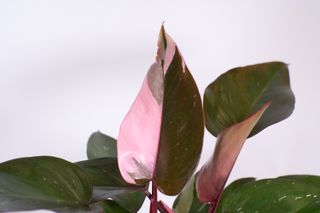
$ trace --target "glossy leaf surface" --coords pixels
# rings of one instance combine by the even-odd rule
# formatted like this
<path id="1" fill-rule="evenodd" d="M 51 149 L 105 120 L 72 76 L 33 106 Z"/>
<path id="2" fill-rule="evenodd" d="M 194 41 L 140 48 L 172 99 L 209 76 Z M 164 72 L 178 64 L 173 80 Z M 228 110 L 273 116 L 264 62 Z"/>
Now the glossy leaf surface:
<path id="1" fill-rule="evenodd" d="M 0 211 L 16 211 L 42 209 L 57 209 L 69 207 L 89 206 L 92 192 L 92 185 L 87 175 L 82 169 L 75 165 L 59 158 L 44 156 L 38 157 L 22 158 L 8 161 L 0 164 Z"/>
<path id="2" fill-rule="evenodd" d="M 122 175 L 127 182 L 132 183 L 143 180 L 155 180 L 160 191 L 165 194 L 172 195 L 179 193 L 197 166 L 201 151 L 203 139 L 204 125 L 201 100 L 197 87 L 175 43 L 162 27 L 159 37 L 158 46 L 158 54 L 155 62 L 149 70 L 138 95 L 126 117 L 122 123 L 118 140 L 118 147 L 119 167 Z"/>
<path id="3" fill-rule="evenodd" d="M 271 105 L 253 129 L 249 136 L 253 136 L 265 128 L 288 117 L 293 112 L 295 99 L 290 87 L 289 76 L 287 65 L 281 62 L 269 62 L 250 66 L 235 68 L 223 74 L 206 88 L 204 98 L 204 108 L 206 127 L 216 137 L 222 130 L 243 120 L 251 114 L 257 111 L 264 104 L 268 101 L 272 101 Z"/>
<path id="4" fill-rule="evenodd" d="M 198 197 L 201 202 L 211 202 L 213 206 L 217 206 L 216 205 L 232 169 L 236 160 L 247 137 L 258 121 L 269 106 L 270 106 L 271 102 L 267 102 L 266 104 L 261 107 L 258 111 L 243 121 L 232 126 L 226 129 L 218 135 L 217 142 L 213 156 L 207 162 L 200 170 L 198 173 L 197 182 L 196 186 L 197 190 Z"/>
<path id="5" fill-rule="evenodd" d="M 225 190 L 218 205 L 217 212 L 258 212 L 265 213 L 269 212 L 286 213 L 309 213 L 320 212 L 320 176 L 300 175 L 295 176 L 287 176 L 271 179 L 258 180 L 250 179 L 239 180 L 229 185 Z"/>
<path id="6" fill-rule="evenodd" d="M 175 213 L 208 213 L 209 205 L 210 204 L 205 203 L 201 203 L 198 199 L 196 189 L 196 176 L 193 176 L 188 182 L 184 189 L 183 190 L 178 196 L 175 201 L 173 205 L 173 209 Z"/>
<path id="7" fill-rule="evenodd" d="M 144 185 L 135 185 L 129 184 L 123 180 L 123 179 L 118 168 L 117 162 L 117 158 L 100 158 L 84 161 L 82 161 L 77 163 L 88 175 L 93 185 L 93 200 L 101 200 L 106 199 L 119 194 L 136 191 L 143 191 L 146 186 Z"/>
<path id="8" fill-rule="evenodd" d="M 159 189 L 166 194 L 174 195 L 180 192 L 196 168 L 201 152 L 203 140 L 204 124 L 201 100 L 198 90 L 195 83 L 177 48 L 174 57 L 169 67 L 165 77 L 165 86 L 162 123 L 159 148 L 157 158 L 155 178 Z"/>
<path id="9" fill-rule="evenodd" d="M 96 132 L 91 135 L 87 144 L 87 153 L 88 159 L 102 158 L 105 157 L 117 157 L 116 141 L 115 139 L 104 134 L 103 135 L 100 131 Z"/>

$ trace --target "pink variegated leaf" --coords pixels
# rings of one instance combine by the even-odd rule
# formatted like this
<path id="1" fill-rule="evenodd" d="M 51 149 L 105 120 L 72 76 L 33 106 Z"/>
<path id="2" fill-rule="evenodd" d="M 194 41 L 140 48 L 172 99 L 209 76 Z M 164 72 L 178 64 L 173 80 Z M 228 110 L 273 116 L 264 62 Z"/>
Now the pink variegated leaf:
<path id="1" fill-rule="evenodd" d="M 150 180 L 155 181 L 158 187 L 163 193 L 173 195 L 179 193 L 196 168 L 200 156 L 203 139 L 204 124 L 201 100 L 197 87 L 175 43 L 162 26 L 159 36 L 156 62 L 152 64 L 144 80 L 138 95 L 128 113 L 123 121 L 121 126 L 117 144 L 119 168 L 124 179 L 130 183 L 138 183 Z"/>
<path id="2" fill-rule="evenodd" d="M 262 106 L 259 110 L 241 122 L 235 124 L 230 127 L 225 129 L 218 135 L 217 142 L 213 156 L 208 161 L 200 170 L 198 174 L 196 186 L 198 197 L 200 201 L 204 203 L 209 202 L 215 207 L 217 203 L 232 169 L 244 143 L 252 130 L 263 114 L 271 104 L 271 100 Z"/>

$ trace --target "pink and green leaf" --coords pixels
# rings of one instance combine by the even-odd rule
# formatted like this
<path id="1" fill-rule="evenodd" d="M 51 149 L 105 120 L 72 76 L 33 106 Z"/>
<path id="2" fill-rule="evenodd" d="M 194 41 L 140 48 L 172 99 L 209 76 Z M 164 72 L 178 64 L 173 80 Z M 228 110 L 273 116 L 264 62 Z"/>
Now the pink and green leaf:
<path id="1" fill-rule="evenodd" d="M 260 108 L 258 111 L 243 121 L 232 126 L 226 129 L 218 135 L 217 142 L 213 156 L 207 162 L 200 170 L 198 174 L 197 181 L 197 192 L 199 200 L 204 203 L 209 201 L 212 205 L 216 205 L 237 158 L 246 139 L 258 121 L 269 106 L 270 106 L 271 102 L 268 102 Z"/>
<path id="2" fill-rule="evenodd" d="M 144 80 L 139 93 L 121 126 L 117 144 L 118 148 L 118 161 L 120 170 L 123 177 L 128 183 L 133 183 L 150 180 L 155 181 L 158 187 L 163 193 L 171 195 L 179 193 L 194 171 L 198 163 L 201 151 L 203 139 L 204 125 L 201 100 L 197 87 L 175 43 L 162 27 L 159 35 L 157 56 L 156 61 L 150 68 Z"/>
<path id="3" fill-rule="evenodd" d="M 201 168 L 198 174 L 197 185 L 197 189 L 198 197 L 201 202 L 211 202 L 211 211 L 215 210 L 218 201 L 228 178 L 236 160 L 247 137 L 253 136 L 265 128 L 286 118 L 291 114 L 294 108 L 295 99 L 290 87 L 289 76 L 287 65 L 281 62 L 270 62 L 268 63 L 260 64 L 237 68 L 231 70 L 223 74 L 206 88 L 204 98 L 204 110 L 206 125 L 207 129 L 215 136 L 218 136 L 214 153 L 210 160 Z"/>

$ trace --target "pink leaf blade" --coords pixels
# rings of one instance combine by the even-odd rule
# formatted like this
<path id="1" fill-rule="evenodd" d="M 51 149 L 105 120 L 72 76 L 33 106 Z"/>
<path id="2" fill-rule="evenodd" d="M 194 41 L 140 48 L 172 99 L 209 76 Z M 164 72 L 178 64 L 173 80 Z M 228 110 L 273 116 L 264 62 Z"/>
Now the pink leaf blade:
<path id="1" fill-rule="evenodd" d="M 118 162 L 121 173 L 124 179 L 130 183 L 144 183 L 150 180 L 154 181 L 157 185 L 158 189 L 165 194 L 170 195 L 178 194 L 182 189 L 187 181 L 192 175 L 199 161 L 202 147 L 204 130 L 204 119 L 203 115 L 201 97 L 195 82 L 185 63 L 181 54 L 172 38 L 165 31 L 163 26 L 160 31 L 156 61 L 149 70 L 139 93 L 130 110 L 122 123 L 118 140 Z"/>
<path id="2" fill-rule="evenodd" d="M 125 180 L 130 183 L 136 183 L 135 179 L 151 179 L 155 163 L 155 157 L 157 153 L 160 131 L 162 107 L 162 98 L 153 94 L 149 86 L 148 77 L 145 77 L 141 90 L 124 120 L 120 128 L 120 133 L 118 139 L 118 160 L 121 173 Z M 148 76 L 153 75 L 149 73 L 160 72 L 154 68 L 158 65 L 152 65 L 147 75 Z"/>
<path id="3" fill-rule="evenodd" d="M 218 135 L 217 142 L 215 149 L 214 154 L 211 158 L 199 171 L 196 185 L 198 197 L 201 202 L 209 202 L 215 207 L 218 201 L 236 160 L 246 139 L 249 135 L 251 131 L 259 120 L 263 114 L 270 105 L 272 101 L 269 101 L 262 106 L 259 110 L 244 120 L 224 130 Z"/>
<path id="4" fill-rule="evenodd" d="M 121 125 L 117 143 L 118 161 L 119 167 L 121 174 L 126 181 L 133 184 L 140 182 L 137 180 L 150 180 L 153 178 L 158 150 L 161 127 L 164 90 L 164 78 L 166 70 L 170 64 L 175 51 L 175 43 L 166 33 L 162 25 L 162 27 L 159 35 L 156 63 L 152 64 L 144 80 L 141 88 L 134 102 Z"/>

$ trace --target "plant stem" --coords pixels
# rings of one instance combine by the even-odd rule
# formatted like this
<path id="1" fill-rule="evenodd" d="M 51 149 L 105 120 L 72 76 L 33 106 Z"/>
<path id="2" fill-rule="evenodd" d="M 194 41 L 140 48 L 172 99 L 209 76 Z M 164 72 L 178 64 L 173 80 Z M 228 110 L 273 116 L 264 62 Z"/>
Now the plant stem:
<path id="1" fill-rule="evenodd" d="M 160 201 L 158 201 L 157 204 L 158 211 L 161 213 L 174 213 L 172 209 L 167 206 L 164 202 Z"/>
<path id="2" fill-rule="evenodd" d="M 210 203 L 208 211 L 208 213 L 215 213 L 215 209 L 216 205 L 212 203 Z"/>
<path id="3" fill-rule="evenodd" d="M 150 213 L 157 213 L 157 187 L 155 181 L 156 180 L 152 180 L 152 196 L 150 206 Z"/>
<path id="4" fill-rule="evenodd" d="M 148 191 L 146 189 L 145 194 L 149 199 L 150 200 L 152 200 L 152 194 Z"/>

